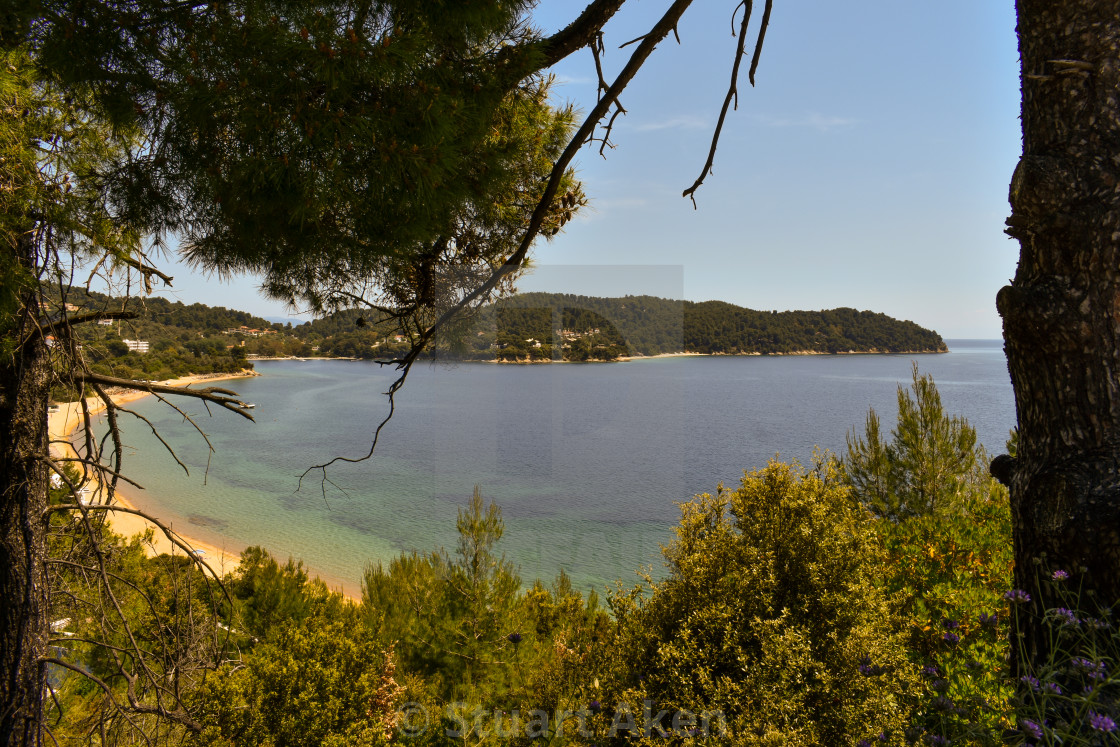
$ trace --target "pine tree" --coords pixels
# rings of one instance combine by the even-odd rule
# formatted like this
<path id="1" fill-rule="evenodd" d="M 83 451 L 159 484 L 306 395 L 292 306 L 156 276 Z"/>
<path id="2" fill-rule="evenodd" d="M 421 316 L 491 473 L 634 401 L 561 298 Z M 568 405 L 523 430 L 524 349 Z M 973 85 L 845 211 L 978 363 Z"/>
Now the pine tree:
<path id="1" fill-rule="evenodd" d="M 978 484 L 989 479 L 984 471 L 985 453 L 978 444 L 975 430 L 962 417 L 946 415 L 931 375 L 920 375 L 914 363 L 910 390 L 898 387 L 898 417 L 889 442 L 883 439 L 878 416 L 872 408 L 869 413 L 862 438 L 850 432 L 847 437 L 848 452 L 844 462 L 845 473 L 857 497 L 877 515 L 894 520 L 927 515 L 950 509 L 962 497 L 971 493 Z"/>

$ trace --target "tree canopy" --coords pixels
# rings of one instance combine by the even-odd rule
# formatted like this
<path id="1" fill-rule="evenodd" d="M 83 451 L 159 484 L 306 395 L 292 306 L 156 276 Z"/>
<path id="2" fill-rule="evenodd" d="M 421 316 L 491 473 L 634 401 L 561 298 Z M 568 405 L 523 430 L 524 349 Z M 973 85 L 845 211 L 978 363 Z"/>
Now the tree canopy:
<path id="1" fill-rule="evenodd" d="M 40 79 L 84 100 L 83 116 L 136 137 L 98 176 L 99 186 L 122 220 L 158 241 L 175 231 L 193 264 L 222 273 L 257 273 L 269 295 L 313 309 L 348 306 L 364 300 L 405 318 L 421 308 L 445 310 L 502 264 L 543 193 L 555 161 L 571 136 L 573 110 L 549 106 L 549 79 L 541 73 L 540 36 L 523 18 L 528 2 L 490 2 L 450 8 L 441 3 L 366 3 L 240 2 L 197 5 L 149 1 L 122 8 L 115 3 L 43 2 L 20 40 L 30 47 Z M 552 233 L 584 201 L 578 185 L 563 169 L 555 184 L 563 198 L 546 210 L 541 228 Z"/>

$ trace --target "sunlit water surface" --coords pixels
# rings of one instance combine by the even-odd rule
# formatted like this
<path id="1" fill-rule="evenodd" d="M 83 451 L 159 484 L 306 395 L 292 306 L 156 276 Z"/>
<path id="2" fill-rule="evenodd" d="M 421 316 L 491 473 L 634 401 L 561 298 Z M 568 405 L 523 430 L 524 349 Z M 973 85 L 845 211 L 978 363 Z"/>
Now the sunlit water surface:
<path id="1" fill-rule="evenodd" d="M 950 341 L 950 354 L 909 356 L 690 357 L 651 359 L 611 364 L 417 366 L 397 398 L 397 409 L 372 459 L 357 464 L 337 463 L 326 472 L 301 472 L 337 456 L 364 456 L 374 428 L 388 410 L 384 393 L 394 374 L 372 363 L 340 361 L 279 361 L 258 363 L 262 376 L 226 384 L 255 405 L 255 425 L 218 409 L 211 418 L 195 402 L 184 403 L 215 446 L 213 454 L 178 414 L 150 397 L 136 403 L 191 469 L 186 477 L 142 424 L 128 423 L 126 472 L 148 489 L 129 496 L 185 534 L 233 550 L 259 543 L 281 558 L 295 556 L 346 592 L 357 593 L 365 564 L 406 551 L 456 547 L 455 516 L 476 485 L 502 508 L 506 531 L 500 547 L 520 568 L 523 580 L 552 579 L 562 567 L 581 588 L 633 581 L 641 566 L 660 568 L 659 546 L 668 542 L 679 515 L 678 501 L 737 482 L 745 469 L 761 468 L 770 458 L 809 460 L 815 445 L 842 453 L 847 431 L 863 426 L 869 407 L 875 407 L 887 429 L 893 427 L 898 384 L 909 384 L 912 360 L 935 378 L 948 412 L 966 415 L 989 450 L 999 452 L 1014 421 L 1013 397 L 1000 341 Z"/>

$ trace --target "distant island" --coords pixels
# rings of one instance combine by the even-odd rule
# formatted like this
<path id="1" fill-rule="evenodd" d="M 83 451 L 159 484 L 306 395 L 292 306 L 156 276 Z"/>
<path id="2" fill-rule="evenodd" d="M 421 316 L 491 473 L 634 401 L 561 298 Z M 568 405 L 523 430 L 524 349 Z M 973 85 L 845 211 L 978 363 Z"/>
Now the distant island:
<path id="1" fill-rule="evenodd" d="M 948 351 L 941 336 L 910 321 L 900 321 L 880 313 L 846 308 L 818 311 L 758 311 L 719 301 L 691 302 L 644 296 L 605 298 L 566 294 L 525 293 L 482 308 L 454 339 L 440 340 L 432 356 L 468 361 L 523 362 L 611 361 L 663 355 L 746 355 L 932 353 Z M 397 329 L 370 321 L 368 312 L 347 310 L 298 325 L 275 323 L 239 310 L 169 301 L 158 297 L 132 297 L 126 301 L 73 288 L 63 300 L 71 313 L 128 309 L 137 313 L 137 319 L 82 325 L 79 334 L 87 360 L 100 372 L 127 378 L 163 380 L 186 375 L 237 371 L 251 366 L 254 359 L 280 357 L 390 359 L 408 350 L 409 339 Z"/>

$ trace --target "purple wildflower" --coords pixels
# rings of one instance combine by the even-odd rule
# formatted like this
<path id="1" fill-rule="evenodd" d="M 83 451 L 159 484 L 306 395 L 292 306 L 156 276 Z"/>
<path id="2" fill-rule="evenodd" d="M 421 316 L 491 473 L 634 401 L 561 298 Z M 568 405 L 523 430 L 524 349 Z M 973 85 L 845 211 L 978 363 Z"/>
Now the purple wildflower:
<path id="1" fill-rule="evenodd" d="M 940 676 L 940 670 L 934 665 L 926 665 L 921 672 L 923 676 L 933 678 Z"/>
<path id="2" fill-rule="evenodd" d="M 1055 619 L 1061 622 L 1062 626 L 1076 626 L 1080 622 L 1074 613 L 1074 612 L 1066 608 L 1057 608 L 1050 611 Z"/>
<path id="3" fill-rule="evenodd" d="M 926 738 L 927 743 L 932 747 L 947 747 L 952 743 L 949 739 L 940 735 L 927 735 Z"/>
<path id="4" fill-rule="evenodd" d="M 1086 618 L 1082 621 L 1087 627 L 1093 630 L 1106 630 L 1111 628 L 1111 626 L 1108 622 L 1095 618 Z"/>
<path id="5" fill-rule="evenodd" d="M 931 704 L 934 710 L 945 713 L 949 713 L 954 711 L 956 707 L 954 702 L 950 699 L 944 696 L 938 696 L 932 700 Z"/>
<path id="6" fill-rule="evenodd" d="M 520 643 L 522 639 L 522 635 L 517 632 L 513 632 L 508 635 L 507 638 L 510 642 L 516 645 Z"/>
<path id="7" fill-rule="evenodd" d="M 914 744 L 920 739 L 925 732 L 925 730 L 922 726 L 912 725 L 914 726 L 907 727 L 904 734 L 907 744 Z"/>
<path id="8" fill-rule="evenodd" d="M 957 644 L 960 640 L 960 636 L 952 632 L 948 632 L 943 635 L 943 640 L 947 643 L 952 646 Z"/>
<path id="9" fill-rule="evenodd" d="M 1029 686 L 1032 690 L 1037 692 L 1039 690 L 1040 684 L 1038 679 L 1030 675 L 1023 675 L 1020 679 L 1020 681 Z"/>
<path id="10" fill-rule="evenodd" d="M 1005 593 L 1004 598 L 1014 604 L 1019 604 L 1026 603 L 1031 601 L 1031 597 L 1026 591 L 1019 589 L 1014 589 Z"/>
<path id="11" fill-rule="evenodd" d="M 1040 691 L 1046 694 L 1055 695 L 1062 695 L 1062 688 L 1056 683 L 1052 682 L 1046 682 L 1040 686 Z"/>
<path id="12" fill-rule="evenodd" d="M 1089 722 L 1091 727 L 1095 730 L 1103 732 L 1112 732 L 1116 730 L 1117 725 L 1109 716 L 1089 711 Z"/>
<path id="13" fill-rule="evenodd" d="M 863 675 L 868 677 L 881 675 L 887 671 L 884 666 L 872 664 L 869 656 L 864 655 L 860 658 L 857 670 Z"/>
<path id="14" fill-rule="evenodd" d="M 1101 680 L 1105 677 L 1106 666 L 1104 662 L 1095 662 L 1083 657 L 1075 657 L 1070 661 L 1070 665 L 1073 670 L 1081 672 L 1087 675 L 1090 679 Z"/>
<path id="15" fill-rule="evenodd" d="M 596 713 L 601 710 L 601 703 L 597 700 L 591 700 L 588 705 L 588 710 Z"/>
<path id="16" fill-rule="evenodd" d="M 1069 577 L 1069 573 L 1064 570 L 1059 569 L 1054 571 L 1051 578 L 1055 581 L 1061 582 L 1067 580 Z"/>
<path id="17" fill-rule="evenodd" d="M 980 614 L 978 619 L 981 626 L 994 629 L 998 626 L 998 615 L 994 613 L 990 615 L 982 613 Z"/>
<path id="18" fill-rule="evenodd" d="M 1036 740 L 1041 740 L 1043 736 L 1043 730 L 1040 725 L 1030 720 L 1022 719 L 1020 722 L 1020 727 L 1023 732 Z"/>
<path id="19" fill-rule="evenodd" d="M 951 619 L 947 619 L 943 621 L 943 627 L 947 630 L 953 630 L 958 629 L 960 625 L 959 621 Z"/>

